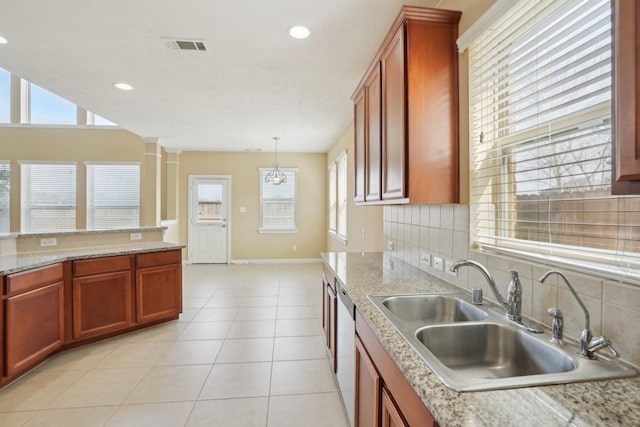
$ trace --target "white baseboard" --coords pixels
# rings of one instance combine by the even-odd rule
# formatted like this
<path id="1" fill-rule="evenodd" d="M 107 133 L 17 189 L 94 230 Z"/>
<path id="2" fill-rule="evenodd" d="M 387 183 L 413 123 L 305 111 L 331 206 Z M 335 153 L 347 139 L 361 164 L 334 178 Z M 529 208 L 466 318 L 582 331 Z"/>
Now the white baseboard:
<path id="1" fill-rule="evenodd" d="M 321 263 L 323 258 L 295 258 L 293 259 L 249 259 L 231 260 L 230 264 L 280 264 L 303 263 Z"/>

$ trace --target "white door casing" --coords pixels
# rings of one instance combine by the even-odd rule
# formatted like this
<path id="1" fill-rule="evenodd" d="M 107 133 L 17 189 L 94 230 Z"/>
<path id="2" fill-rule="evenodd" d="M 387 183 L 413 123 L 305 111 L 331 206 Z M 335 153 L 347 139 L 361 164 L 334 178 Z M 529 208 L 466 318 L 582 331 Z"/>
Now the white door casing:
<path id="1" fill-rule="evenodd" d="M 198 175 L 189 177 L 189 262 L 194 263 L 228 263 L 230 251 L 229 245 L 230 227 L 229 215 L 231 178 L 227 176 L 208 176 Z"/>

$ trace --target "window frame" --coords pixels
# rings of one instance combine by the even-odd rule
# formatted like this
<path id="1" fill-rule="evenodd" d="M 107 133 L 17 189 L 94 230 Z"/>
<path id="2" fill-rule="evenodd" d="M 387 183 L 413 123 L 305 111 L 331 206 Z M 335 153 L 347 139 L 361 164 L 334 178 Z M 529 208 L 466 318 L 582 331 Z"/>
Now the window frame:
<path id="1" fill-rule="evenodd" d="M 20 210 L 21 226 L 21 233 L 57 232 L 60 231 L 72 231 L 77 229 L 77 224 L 78 218 L 77 214 L 78 202 L 77 192 L 78 186 L 77 184 L 78 174 L 77 162 L 73 161 L 19 161 L 21 182 Z M 71 228 L 57 228 L 42 230 L 33 230 L 31 213 L 34 210 L 33 205 L 25 206 L 27 193 L 25 179 L 26 181 L 24 166 L 33 166 L 31 165 L 44 166 L 49 165 L 70 166 L 74 166 L 75 183 L 74 181 L 73 205 L 57 205 L 59 211 L 72 211 L 74 220 Z M 46 209 L 48 205 L 37 205 L 36 209 Z M 31 176 L 29 176 L 29 185 L 31 182 Z M 30 184 L 29 191 L 33 188 Z"/>
<path id="2" fill-rule="evenodd" d="M 285 200 L 293 200 L 293 227 L 266 227 L 263 225 L 264 221 L 264 185 L 274 185 L 265 183 L 264 179 L 265 175 L 271 171 L 274 167 L 259 167 L 260 191 L 260 206 L 259 227 L 258 232 L 261 234 L 294 234 L 298 232 L 297 225 L 297 215 L 298 193 L 297 189 L 298 183 L 298 168 L 285 168 L 279 167 L 279 171 L 286 173 L 293 173 L 295 178 L 294 189 L 294 195 L 293 199 L 289 198 Z"/>
<path id="3" fill-rule="evenodd" d="M 346 245 L 348 236 L 348 160 L 347 151 L 343 149 L 328 166 L 328 215 L 329 219 L 328 224 L 328 231 L 329 235 Z M 335 210 L 332 208 L 335 203 Z M 345 197 L 340 197 L 342 193 Z M 335 201 L 331 199 L 335 196 Z M 344 212 L 343 217 L 340 212 Z"/>
<path id="4" fill-rule="evenodd" d="M 141 191 L 142 185 L 141 181 L 142 177 L 142 166 L 140 162 L 85 162 L 86 176 L 86 221 L 87 229 L 94 230 L 110 230 L 119 229 L 138 228 L 140 227 L 142 206 L 142 193 Z M 91 219 L 90 217 L 92 212 L 95 213 L 95 209 L 92 209 L 90 193 L 92 189 L 90 185 L 90 174 L 89 169 L 96 166 L 138 166 L 138 199 L 137 209 L 138 211 L 137 224 L 126 225 L 122 227 L 108 228 L 95 228 L 95 218 Z M 134 207 L 123 205 L 114 206 L 110 209 L 136 209 Z M 104 205 L 99 208 L 105 208 L 108 206 Z M 90 224 L 94 224 L 94 226 L 90 226 Z"/>
<path id="5" fill-rule="evenodd" d="M 514 181 L 503 169 L 500 174 L 492 172 L 489 176 L 497 179 L 492 183 L 483 182 L 489 178 L 477 177 L 474 167 L 474 158 L 478 158 L 477 162 L 481 162 L 482 152 L 477 152 L 475 140 L 483 136 L 473 122 L 474 90 L 469 90 L 470 115 L 471 159 L 471 187 L 470 242 L 472 250 L 492 254 L 505 255 L 559 266 L 576 271 L 587 271 L 602 277 L 627 280 L 640 283 L 640 254 L 620 248 L 619 231 L 610 237 L 617 242 L 615 249 L 598 249 L 597 245 L 575 246 L 567 244 L 512 238 L 500 235 L 500 229 L 507 229 L 495 207 L 493 219 L 488 211 L 478 209 L 478 205 L 496 202 L 496 197 L 503 198 L 497 202 L 499 206 L 507 206 L 504 199 L 503 189 Z M 546 120 L 537 126 L 548 126 L 549 145 L 553 144 L 558 133 L 569 126 L 568 121 L 581 124 L 585 122 L 584 117 L 588 115 L 599 116 L 595 111 L 578 109 L 569 115 L 562 117 L 563 123 L 558 119 Z M 495 141 L 495 151 L 509 154 L 503 149 L 515 139 L 510 135 L 501 135 Z M 474 54 L 469 53 L 469 87 L 473 87 Z M 518 134 L 518 139 L 526 142 L 526 134 L 531 134 L 532 140 L 538 132 L 533 128 Z M 613 207 L 625 202 L 618 197 L 609 196 Z M 494 190 L 474 193 L 473 186 L 486 188 L 494 186 Z M 482 159 L 489 164 L 502 156 L 498 155 Z M 495 117 L 482 124 L 491 128 L 491 124 L 499 123 Z M 494 229 L 493 233 L 480 232 L 483 223 L 489 229 Z M 620 228 L 624 227 L 623 219 L 619 219 L 613 226 Z M 498 73 L 497 68 L 483 70 L 485 74 Z M 508 167 L 497 162 L 489 168 L 503 168 Z M 501 19 L 495 16 L 493 23 L 487 24 L 485 30 L 490 31 L 489 26 Z M 508 28 L 515 33 L 521 28 L 512 25 Z M 478 40 L 482 33 L 475 31 Z M 495 37 L 500 32 L 494 32 L 490 37 Z M 583 196 L 580 200 L 587 200 L 587 196 Z M 488 103 L 492 102 L 489 94 Z M 516 204 L 515 198 L 510 203 Z M 610 141 L 614 140 L 612 132 Z M 514 191 L 508 194 L 519 194 Z M 515 9 L 522 3 L 517 3 Z M 609 118 L 613 118 L 610 111 Z M 481 240 L 488 236 L 488 240 Z"/>
<path id="6" fill-rule="evenodd" d="M 6 167 L 8 174 L 6 182 L 7 187 L 6 192 L 7 199 L 6 214 L 6 230 L 0 227 L 0 234 L 6 234 L 10 233 L 11 227 L 11 176 L 12 162 L 0 160 L 0 168 L 4 169 Z"/>

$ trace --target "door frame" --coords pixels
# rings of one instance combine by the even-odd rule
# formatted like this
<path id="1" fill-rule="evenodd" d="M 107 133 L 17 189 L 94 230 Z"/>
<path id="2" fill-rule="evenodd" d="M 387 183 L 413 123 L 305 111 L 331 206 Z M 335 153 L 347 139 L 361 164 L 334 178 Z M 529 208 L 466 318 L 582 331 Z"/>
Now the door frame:
<path id="1" fill-rule="evenodd" d="M 188 263 L 192 264 L 192 253 L 191 246 L 193 229 L 192 231 L 192 188 L 194 180 L 199 179 L 212 179 L 227 180 L 227 219 L 226 223 L 227 235 L 227 249 L 226 264 L 231 264 L 231 258 L 232 214 L 231 204 L 232 194 L 232 175 L 188 175 L 188 217 L 187 221 L 188 233 L 188 240 L 187 244 L 188 250 Z"/>

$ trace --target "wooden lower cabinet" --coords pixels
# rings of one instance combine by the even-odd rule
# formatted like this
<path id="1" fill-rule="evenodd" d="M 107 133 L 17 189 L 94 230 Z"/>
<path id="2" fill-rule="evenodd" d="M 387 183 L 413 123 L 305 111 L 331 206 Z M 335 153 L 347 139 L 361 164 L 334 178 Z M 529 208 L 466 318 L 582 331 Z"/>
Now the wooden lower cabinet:
<path id="1" fill-rule="evenodd" d="M 381 409 L 382 413 L 381 426 L 384 427 L 408 427 L 394 401 L 385 389 L 383 387 L 382 394 L 382 402 Z"/>
<path id="2" fill-rule="evenodd" d="M 63 345 L 64 333 L 64 303 L 63 281 L 58 282 L 30 291 L 9 297 L 5 301 L 5 312 L 6 316 L 5 331 L 6 376 L 14 376 L 22 373 L 43 360 Z"/>
<path id="3" fill-rule="evenodd" d="M 360 340 L 356 335 L 355 344 L 355 373 L 356 377 L 355 381 L 356 387 L 355 412 L 355 426 L 359 427 L 379 426 L 381 397 L 380 392 L 382 388 L 380 376 Z"/>
<path id="4" fill-rule="evenodd" d="M 131 275 L 129 271 L 116 272 L 94 275 L 73 279 L 73 339 L 85 339 L 111 333 L 129 327 L 133 325 L 131 285 Z"/>
<path id="5" fill-rule="evenodd" d="M 0 277 L 0 388 L 38 364 L 57 351 L 144 327 L 150 324 L 178 318 L 182 310 L 182 286 L 181 249 L 165 251 L 85 259 L 64 262 Z"/>
<path id="6" fill-rule="evenodd" d="M 325 283 L 325 289 L 324 312 L 323 314 L 325 330 L 325 340 L 329 354 L 333 372 L 337 372 L 337 344 L 336 340 L 337 336 L 337 316 L 336 318 L 337 310 L 337 297 L 335 291 L 329 283 Z"/>
<path id="7" fill-rule="evenodd" d="M 356 427 L 437 427 L 437 424 L 428 410 L 405 376 L 385 349 L 360 313 L 356 310 L 356 404 L 355 413 Z"/>
<path id="8" fill-rule="evenodd" d="M 176 284 L 181 282 L 181 264 L 172 264 L 138 269 L 136 275 L 136 320 L 139 324 L 176 316 L 180 314 L 182 306 L 181 286 L 176 286 Z"/>

